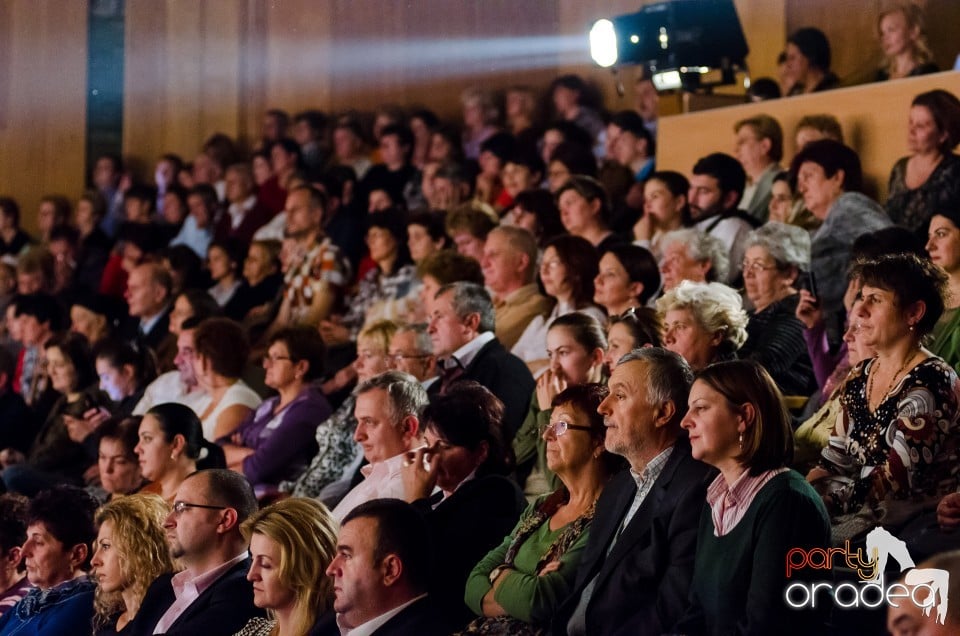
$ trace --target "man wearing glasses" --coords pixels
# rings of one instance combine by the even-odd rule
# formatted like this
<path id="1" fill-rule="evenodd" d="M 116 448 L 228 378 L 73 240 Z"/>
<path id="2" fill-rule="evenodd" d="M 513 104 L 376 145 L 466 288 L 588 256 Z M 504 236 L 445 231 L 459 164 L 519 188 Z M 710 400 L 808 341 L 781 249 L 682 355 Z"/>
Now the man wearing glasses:
<path id="1" fill-rule="evenodd" d="M 426 390 L 439 379 L 436 357 L 433 353 L 432 342 L 425 323 L 400 326 L 391 340 L 388 354 L 389 364 L 393 369 L 407 373 L 415 377 Z"/>
<path id="2" fill-rule="evenodd" d="M 227 636 L 237 633 L 253 616 L 262 616 L 264 612 L 254 606 L 251 586 L 245 579 L 251 560 L 239 528 L 243 521 L 256 511 L 257 505 L 252 488 L 242 475 L 228 470 L 204 470 L 191 474 L 179 487 L 174 505 L 164 524 L 171 555 L 186 568 L 180 573 L 162 575 L 148 588 L 139 612 L 127 630 L 136 636 L 156 634 L 180 635 Z"/>

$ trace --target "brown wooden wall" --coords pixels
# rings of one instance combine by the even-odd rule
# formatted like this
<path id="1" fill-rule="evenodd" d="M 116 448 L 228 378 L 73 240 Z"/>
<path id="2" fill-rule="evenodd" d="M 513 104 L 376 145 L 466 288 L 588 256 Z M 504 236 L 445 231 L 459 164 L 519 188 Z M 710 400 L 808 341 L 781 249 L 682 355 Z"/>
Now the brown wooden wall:
<path id="1" fill-rule="evenodd" d="M 85 2 L 65 2 L 61 0 L 0 0 L 0 195 L 12 196 L 19 202 L 25 226 L 32 227 L 36 209 L 43 194 L 61 193 L 73 197 L 79 194 L 84 181 L 86 64 L 87 38 L 87 7 Z"/>

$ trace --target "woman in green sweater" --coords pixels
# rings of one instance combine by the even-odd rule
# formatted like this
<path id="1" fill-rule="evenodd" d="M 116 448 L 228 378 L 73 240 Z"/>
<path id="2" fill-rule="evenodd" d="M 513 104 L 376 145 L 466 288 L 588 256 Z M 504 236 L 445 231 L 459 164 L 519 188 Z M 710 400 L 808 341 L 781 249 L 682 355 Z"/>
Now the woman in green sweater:
<path id="1" fill-rule="evenodd" d="M 689 410 L 681 425 L 689 434 L 692 456 L 721 471 L 707 490 L 707 501 L 701 517 L 690 602 L 684 617 L 671 631 L 684 634 L 811 634 L 823 631 L 825 615 L 814 609 L 796 610 L 786 605 L 783 595 L 787 586 L 816 573 L 809 570 L 797 572 L 787 579 L 784 563 L 790 549 L 830 548 L 830 528 L 827 512 L 819 496 L 800 474 L 786 467 L 793 455 L 792 429 L 783 398 L 769 374 L 756 362 L 745 360 L 712 364 L 699 372 L 689 394 Z"/>
<path id="2" fill-rule="evenodd" d="M 528 507 L 511 533 L 473 569 L 467 581 L 465 599 L 468 606 L 480 617 L 468 626 L 466 633 L 499 633 L 520 636 L 537 633 L 548 624 L 557 606 L 571 592 L 582 552 L 586 545 L 597 499 L 608 480 L 620 465 L 620 458 L 604 450 L 605 427 L 597 409 L 608 391 L 600 383 L 571 386 L 553 398 L 550 423 L 542 428 L 547 465 L 560 479 L 562 486 L 552 494 L 541 497 Z"/>

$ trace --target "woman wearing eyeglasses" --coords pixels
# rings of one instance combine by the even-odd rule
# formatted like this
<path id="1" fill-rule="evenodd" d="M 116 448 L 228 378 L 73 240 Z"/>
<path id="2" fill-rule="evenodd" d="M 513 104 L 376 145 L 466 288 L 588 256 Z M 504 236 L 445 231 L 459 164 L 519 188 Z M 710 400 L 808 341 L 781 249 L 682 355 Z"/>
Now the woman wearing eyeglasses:
<path id="1" fill-rule="evenodd" d="M 569 387 L 553 399 L 551 418 L 542 431 L 549 468 L 556 473 L 562 484 L 555 492 L 541 497 L 528 507 L 511 533 L 476 565 L 467 582 L 465 597 L 467 605 L 479 616 L 466 631 L 474 633 L 534 634 L 548 624 L 559 602 L 568 596 L 574 583 L 582 551 L 586 546 L 597 499 L 610 477 L 619 467 L 620 459 L 604 450 L 605 427 L 597 409 L 607 392 L 604 386 L 594 383 Z"/>
<path id="2" fill-rule="evenodd" d="M 551 420 L 551 404 L 556 395 L 570 386 L 602 381 L 603 357 L 607 342 L 601 324 L 590 316 L 579 313 L 571 313 L 555 319 L 550 325 L 547 335 L 546 351 L 550 365 L 538 379 L 526 418 L 514 437 L 513 448 L 516 458 L 518 475 L 526 493 L 530 499 L 551 491 L 560 485 L 556 477 L 549 469 L 546 460 L 546 447 L 539 429 Z"/>
<path id="3" fill-rule="evenodd" d="M 766 369 L 785 395 L 809 395 L 816 390 L 816 382 L 803 335 L 804 326 L 795 315 L 799 297 L 795 284 L 801 271 L 809 268 L 810 242 L 809 234 L 801 228 L 777 222 L 770 222 L 749 234 L 742 269 L 747 297 L 753 306 L 746 328 L 748 336 L 739 353 L 740 359 L 754 359 Z"/>
<path id="4" fill-rule="evenodd" d="M 281 480 L 293 478 L 302 472 L 316 452 L 317 445 L 314 439 L 318 422 L 327 419 L 332 411 L 326 399 L 312 382 L 322 376 L 324 369 L 325 348 L 323 340 L 316 330 L 305 326 L 283 328 L 270 337 L 267 352 L 263 358 L 266 385 L 277 391 L 277 395 L 266 400 L 244 420 L 235 432 L 218 440 L 225 453 L 228 468 L 243 473 L 253 486 L 258 497 L 275 492 Z"/>

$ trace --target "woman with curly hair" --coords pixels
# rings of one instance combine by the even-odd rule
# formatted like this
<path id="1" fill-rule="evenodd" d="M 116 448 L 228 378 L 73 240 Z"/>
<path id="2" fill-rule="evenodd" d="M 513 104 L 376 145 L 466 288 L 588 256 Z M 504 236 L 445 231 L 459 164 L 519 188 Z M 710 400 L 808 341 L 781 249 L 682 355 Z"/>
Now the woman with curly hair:
<path id="1" fill-rule="evenodd" d="M 313 499 L 289 498 L 262 509 L 250 517 L 241 527 L 241 531 L 250 544 L 252 562 L 247 578 L 253 583 L 254 605 L 268 610 L 269 618 L 254 617 L 236 636 L 277 636 L 281 634 L 304 636 L 312 631 L 319 617 L 332 609 L 333 581 L 324 573 L 336 554 L 337 544 L 337 524 L 326 507 Z"/>
<path id="2" fill-rule="evenodd" d="M 157 494 L 136 494 L 113 499 L 97 511 L 95 521 L 99 527 L 92 560 L 93 576 L 97 584 L 94 600 L 94 635 L 99 636 L 123 634 L 137 613 L 148 587 L 159 575 L 176 570 L 170 556 L 163 525 L 169 511 L 166 502 Z"/>

